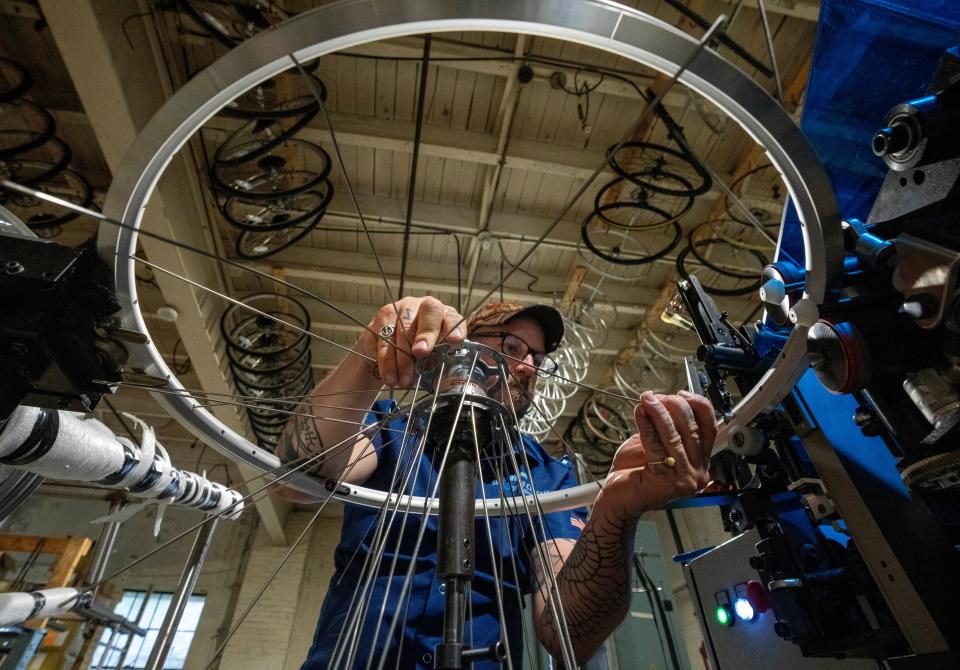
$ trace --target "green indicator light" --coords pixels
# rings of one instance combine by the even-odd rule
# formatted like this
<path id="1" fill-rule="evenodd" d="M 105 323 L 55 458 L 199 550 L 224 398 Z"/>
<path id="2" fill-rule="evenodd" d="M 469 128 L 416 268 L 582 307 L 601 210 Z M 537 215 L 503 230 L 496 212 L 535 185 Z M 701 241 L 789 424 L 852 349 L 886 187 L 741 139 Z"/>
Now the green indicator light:
<path id="1" fill-rule="evenodd" d="M 716 618 L 718 622 L 722 625 L 727 626 L 731 624 L 731 618 L 730 613 L 727 607 L 723 606 L 718 606 L 716 610 Z"/>

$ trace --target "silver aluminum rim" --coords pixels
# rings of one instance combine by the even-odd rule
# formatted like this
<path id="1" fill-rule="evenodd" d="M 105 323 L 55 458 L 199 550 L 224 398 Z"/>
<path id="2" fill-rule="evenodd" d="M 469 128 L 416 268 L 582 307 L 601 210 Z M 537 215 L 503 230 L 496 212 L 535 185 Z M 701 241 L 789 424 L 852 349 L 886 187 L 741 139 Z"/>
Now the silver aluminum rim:
<path id="1" fill-rule="evenodd" d="M 530 34 L 575 42 L 629 58 L 672 76 L 698 47 L 695 39 L 653 17 L 606 0 L 451 0 L 441 3 L 425 3 L 419 0 L 346 0 L 300 14 L 274 29 L 247 40 L 195 76 L 156 113 L 128 151 L 109 190 L 104 207 L 105 215 L 139 227 L 143 209 L 170 160 L 190 137 L 221 108 L 245 90 L 291 66 L 290 53 L 302 61 L 369 42 L 426 33 L 480 31 Z M 765 149 L 787 186 L 801 218 L 808 280 L 803 298 L 817 305 L 842 258 L 840 219 L 828 177 L 810 145 L 782 107 L 738 69 L 708 49 L 699 54 L 679 80 L 721 108 Z M 222 424 L 193 398 L 157 393 L 153 397 L 193 434 L 228 457 L 264 471 L 279 467 L 279 459 Z M 721 439 L 745 427 L 752 419 L 781 400 L 806 368 L 806 325 L 796 324 L 777 362 L 737 406 L 721 431 Z M 148 333 L 138 305 L 132 256 L 137 232 L 101 225 L 98 241 L 101 256 L 115 267 L 115 279 L 125 327 Z M 398 495 L 379 490 L 303 477 L 292 485 L 308 495 L 324 497 L 331 493 L 343 501 L 378 507 Z M 538 494 L 533 510 L 557 511 L 591 503 L 603 484 L 591 483 L 560 491 Z M 130 365 L 169 380 L 170 388 L 183 388 L 150 341 L 131 350 Z M 488 511 L 502 513 L 525 509 L 521 499 L 486 501 Z M 411 509 L 437 510 L 437 501 L 413 497 Z"/>

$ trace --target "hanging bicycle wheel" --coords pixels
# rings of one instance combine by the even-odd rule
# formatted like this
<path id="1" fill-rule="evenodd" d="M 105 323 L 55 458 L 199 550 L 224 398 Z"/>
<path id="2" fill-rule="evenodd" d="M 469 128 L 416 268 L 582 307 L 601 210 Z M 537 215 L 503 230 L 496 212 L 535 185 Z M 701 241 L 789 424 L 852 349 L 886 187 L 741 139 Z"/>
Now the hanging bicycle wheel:
<path id="1" fill-rule="evenodd" d="M 603 231 L 603 227 L 593 225 L 589 219 L 581 226 L 581 240 L 592 253 L 604 260 L 616 265 L 622 265 L 635 266 L 649 264 L 667 255 L 678 245 L 682 236 L 682 230 L 680 224 L 675 221 L 669 225 L 672 230 L 672 238 L 657 250 L 643 257 L 627 256 L 624 252 L 619 242 L 613 240 L 613 246 L 606 248 L 602 246 L 605 242 L 609 244 L 612 240 L 604 239 L 603 233 L 595 240 L 597 230 Z"/>
<path id="2" fill-rule="evenodd" d="M 180 0 L 180 5 L 189 16 L 206 32 L 227 47 L 233 47 L 241 42 L 286 20 L 290 15 L 282 10 L 273 2 L 257 0 Z"/>
<path id="3" fill-rule="evenodd" d="M 309 221 L 305 221 L 286 227 L 260 231 L 243 230 L 237 238 L 235 245 L 236 252 L 240 257 L 252 260 L 266 258 L 278 253 L 294 245 L 313 230 L 322 218 L 322 214 Z"/>
<path id="4" fill-rule="evenodd" d="M 694 195 L 676 195 L 653 192 L 630 182 L 625 177 L 619 177 L 605 184 L 597 193 L 594 200 L 594 215 L 613 226 L 635 230 L 660 228 L 680 219 L 691 210 L 694 202 Z M 692 184 L 681 176 L 662 173 L 658 181 L 673 182 L 679 191 L 692 191 Z M 613 197 L 614 192 L 620 194 Z"/>
<path id="5" fill-rule="evenodd" d="M 771 164 L 767 163 L 747 171 L 730 184 L 730 189 L 738 195 L 739 204 L 731 201 L 728 196 L 724 196 L 725 209 L 728 218 L 737 223 L 753 227 L 750 217 L 770 231 L 775 232 L 779 227 L 784 205 L 784 199 L 780 192 L 780 187 L 776 172 Z"/>
<path id="6" fill-rule="evenodd" d="M 712 178 L 705 168 L 696 160 L 681 151 L 665 146 L 646 142 L 632 141 L 623 143 L 617 150 L 608 152 L 610 166 L 618 175 L 638 186 L 653 192 L 680 197 L 693 197 L 708 192 L 712 187 Z M 677 177 L 682 178 L 687 184 L 677 184 Z"/>
<path id="7" fill-rule="evenodd" d="M 805 229 L 808 264 L 806 298 L 818 302 L 839 256 L 839 231 L 829 183 L 809 146 L 782 111 L 755 84 L 709 49 L 691 58 L 699 47 L 693 39 L 644 15 L 618 5 L 564 0 L 536 0 L 514 3 L 447 3 L 438 17 L 437 5 L 402 0 L 392 3 L 386 16 L 372 0 L 323 6 L 238 45 L 200 77 L 193 77 L 151 121 L 120 167 L 105 206 L 107 214 L 135 228 L 152 190 L 172 156 L 197 130 L 199 125 L 251 88 L 293 66 L 290 53 L 302 62 L 373 40 L 449 30 L 516 31 L 574 41 L 614 53 L 672 75 L 689 60 L 689 69 L 679 75 L 678 82 L 705 96 L 763 145 L 794 196 Z M 331 161 L 318 149 L 310 160 L 281 152 L 290 139 L 265 156 L 214 175 L 213 180 L 226 195 L 267 200 L 306 190 L 323 179 Z M 158 393 L 159 400 L 190 430 L 230 456 L 265 470 L 277 468 L 277 458 L 225 426 L 192 398 Z M 766 391 L 749 394 L 731 415 L 730 423 L 750 421 L 770 401 L 772 389 L 788 388 L 806 344 L 802 326 L 789 339 L 783 356 L 761 384 Z M 118 262 L 114 269 L 124 308 L 124 324 L 142 329 L 132 265 Z M 171 389 L 183 388 L 149 342 L 131 352 L 131 363 L 170 382 Z M 101 227 L 101 250 L 109 262 L 132 256 L 133 232 Z M 547 512 L 588 502 L 598 489 L 593 485 L 556 495 L 539 495 L 539 508 Z M 689 195 L 690 189 L 678 189 L 675 182 L 658 183 L 655 163 L 638 170 L 630 165 L 620 166 L 626 176 L 642 170 L 637 185 L 653 192 Z M 387 500 L 387 492 L 349 484 L 334 487 L 337 498 L 378 507 Z M 684 159 L 671 154 L 661 170 L 687 178 L 697 192 L 705 188 L 706 179 L 696 165 L 676 168 Z M 322 500 L 329 492 L 322 481 L 302 479 L 292 485 Z M 415 500 L 411 502 L 429 513 L 437 508 L 434 500 Z M 500 500 L 488 500 L 477 508 L 502 509 Z M 613 33 L 608 28 L 615 23 L 631 28 Z"/>
<path id="8" fill-rule="evenodd" d="M 0 101 L 0 159 L 11 158 L 42 145 L 52 138 L 56 130 L 56 126 L 53 116 L 40 106 L 21 98 L 15 98 L 10 100 Z"/>
<path id="9" fill-rule="evenodd" d="M 252 200 L 234 196 L 227 199 L 222 209 L 225 219 L 236 228 L 257 233 L 291 227 L 323 214 L 333 195 L 333 187 L 329 181 L 323 181 L 318 189 L 305 191 L 271 200 Z"/>
<path id="10" fill-rule="evenodd" d="M 309 338 L 309 315 L 304 305 L 295 299 L 268 293 L 259 293 L 248 296 L 226 308 L 220 320 L 221 332 L 229 348 L 239 353 L 263 358 L 280 357 L 292 352 L 297 356 L 301 355 Z M 281 369 L 285 365 L 268 365 L 258 368 L 249 368 L 254 373 Z"/>
<path id="11" fill-rule="evenodd" d="M 78 213 L 36 197 L 24 195 L 16 195 L 3 203 L 6 207 L 15 213 L 34 231 L 53 229 L 78 218 Z M 88 181 L 79 174 L 68 169 L 36 186 L 38 190 L 67 200 L 83 207 L 90 206 L 94 198 L 93 190 Z"/>
<path id="12" fill-rule="evenodd" d="M 25 93 L 31 87 L 33 82 L 32 77 L 27 69 L 19 63 L 9 58 L 0 57 L 0 102 L 4 102 L 18 97 Z"/>
<path id="13" fill-rule="evenodd" d="M 686 204 L 682 205 L 678 211 L 672 212 L 653 205 L 646 198 L 638 200 L 617 200 L 603 204 L 595 203 L 595 209 L 587 219 L 588 222 L 598 219 L 612 226 L 632 231 L 661 230 L 680 219 L 689 209 L 692 199 L 686 199 Z"/>
<path id="14" fill-rule="evenodd" d="M 45 143 L 32 149 L 20 152 L 14 156 L 6 159 L 0 158 L 0 172 L 10 179 L 19 183 L 31 186 L 54 178 L 64 170 L 72 159 L 72 152 L 68 145 L 56 137 L 52 137 Z M 31 141 L 33 134 L 26 131 L 0 131 L 0 146 L 9 142 L 15 143 L 19 140 L 25 142 Z M 9 193 L 1 193 L 0 202 L 10 199 Z"/>
<path id="15" fill-rule="evenodd" d="M 320 108 L 316 105 L 309 109 L 298 117 L 252 119 L 233 132 L 216 150 L 213 157 L 215 164 L 222 166 L 233 166 L 253 160 L 263 155 L 286 140 L 292 137 L 314 117 Z"/>
<path id="16" fill-rule="evenodd" d="M 227 166 L 216 164 L 211 168 L 211 178 L 215 187 L 223 193 L 249 199 L 274 199 L 295 194 L 314 188 L 326 179 L 331 169 L 331 158 L 321 147 L 301 140 L 287 139 L 270 153 L 250 162 Z"/>
<path id="17" fill-rule="evenodd" d="M 230 102 L 222 111 L 223 115 L 254 119 L 277 119 L 302 116 L 319 107 L 314 92 L 319 89 L 320 98 L 325 101 L 327 97 L 327 89 L 324 82 L 309 73 L 319 65 L 319 61 L 314 61 L 303 65 L 308 74 L 306 79 L 298 70 L 287 71 L 258 84 L 250 90 L 242 94 Z"/>
<path id="18" fill-rule="evenodd" d="M 702 251 L 708 247 L 717 247 L 728 243 L 718 238 L 706 238 L 690 244 L 678 254 L 676 262 L 677 271 L 683 278 L 689 280 L 690 274 L 686 264 L 688 256 L 692 254 L 700 263 L 712 270 L 721 277 L 734 279 L 739 283 L 732 287 L 709 284 L 701 279 L 701 284 L 704 290 L 712 295 L 729 297 L 749 294 L 759 289 L 761 282 L 761 272 L 767 264 L 766 258 L 758 251 L 743 251 L 734 247 L 734 250 L 753 260 L 757 265 L 757 269 L 752 274 L 720 266 L 715 262 L 708 261 Z"/>

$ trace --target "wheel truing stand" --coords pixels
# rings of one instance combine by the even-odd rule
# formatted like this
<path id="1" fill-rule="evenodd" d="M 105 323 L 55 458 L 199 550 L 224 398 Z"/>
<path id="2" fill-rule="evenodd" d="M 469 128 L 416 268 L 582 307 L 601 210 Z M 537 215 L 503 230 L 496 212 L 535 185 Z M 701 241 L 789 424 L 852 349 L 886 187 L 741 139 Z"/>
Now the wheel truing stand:
<path id="1" fill-rule="evenodd" d="M 438 574 L 445 588 L 443 640 L 435 649 L 434 666 L 436 670 L 461 670 L 480 660 L 504 661 L 506 657 L 506 647 L 501 640 L 487 647 L 472 649 L 464 645 L 464 625 L 471 584 L 475 574 L 474 541 L 478 451 L 484 454 L 503 431 L 508 413 L 496 399 L 504 385 L 502 360 L 488 349 L 470 342 L 459 345 L 441 345 L 417 366 L 428 384 L 435 389 L 437 399 L 428 437 L 428 446 L 443 464 L 439 485 L 438 537 Z"/>

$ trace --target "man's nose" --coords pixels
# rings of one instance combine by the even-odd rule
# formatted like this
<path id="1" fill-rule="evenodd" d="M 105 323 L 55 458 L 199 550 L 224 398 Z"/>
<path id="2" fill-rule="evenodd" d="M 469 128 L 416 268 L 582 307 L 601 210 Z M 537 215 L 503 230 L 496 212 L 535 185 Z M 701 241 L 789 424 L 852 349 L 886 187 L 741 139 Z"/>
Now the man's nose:
<path id="1" fill-rule="evenodd" d="M 521 362 L 516 360 L 510 362 L 513 368 L 512 372 L 526 376 L 531 377 L 535 376 L 537 372 L 533 358 L 533 354 L 528 352 Z"/>

